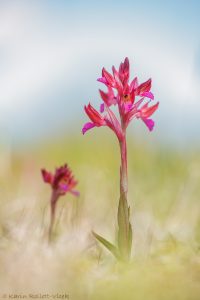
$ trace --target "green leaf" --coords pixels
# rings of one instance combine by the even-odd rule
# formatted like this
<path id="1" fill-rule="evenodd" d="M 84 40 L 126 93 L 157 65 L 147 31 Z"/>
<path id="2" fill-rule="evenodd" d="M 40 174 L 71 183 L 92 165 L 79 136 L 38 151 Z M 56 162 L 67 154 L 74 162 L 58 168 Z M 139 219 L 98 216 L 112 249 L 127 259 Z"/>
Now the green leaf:
<path id="1" fill-rule="evenodd" d="M 92 231 L 92 233 L 96 239 L 106 247 L 117 259 L 120 259 L 119 251 L 118 250 L 116 246 L 115 246 L 104 238 L 96 233 Z"/>
<path id="2" fill-rule="evenodd" d="M 119 228 L 118 233 L 118 245 L 120 253 L 124 260 L 129 260 L 130 256 L 130 249 L 131 251 L 130 245 L 130 241 L 131 237 L 129 231 L 130 231 L 129 220 L 130 209 L 129 209 L 126 197 L 127 196 L 123 193 L 121 193 L 119 201 L 118 212 L 118 224 Z"/>
<path id="3" fill-rule="evenodd" d="M 129 252 L 131 255 L 132 244 L 133 234 L 132 227 L 130 221 L 129 222 Z M 128 214 L 130 220 L 130 205 L 128 208 Z"/>
<path id="4" fill-rule="evenodd" d="M 132 235 L 133 235 L 132 231 L 132 227 L 129 221 L 129 252 L 131 255 L 132 243 Z"/>

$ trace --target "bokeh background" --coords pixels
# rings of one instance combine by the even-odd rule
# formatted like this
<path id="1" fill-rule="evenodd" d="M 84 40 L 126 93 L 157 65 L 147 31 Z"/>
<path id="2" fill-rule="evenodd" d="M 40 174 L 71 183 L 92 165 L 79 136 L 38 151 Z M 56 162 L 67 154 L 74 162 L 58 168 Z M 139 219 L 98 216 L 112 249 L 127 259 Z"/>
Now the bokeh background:
<path id="1" fill-rule="evenodd" d="M 3 293 L 35 293 L 68 293 L 71 299 L 127 299 L 165 299 L 200 300 L 200 203 L 200 144 L 199 140 L 200 90 L 200 5 L 199 1 L 117 1 L 51 1 L 11 1 L 0 1 L 0 267 L 0 286 Z M 80 131 L 87 118 L 82 107 L 90 101 L 98 109 L 100 101 L 98 91 L 101 85 L 96 80 L 100 75 L 103 66 L 110 70 L 113 65 L 117 66 L 128 55 L 131 65 L 131 77 L 138 76 L 141 83 L 151 77 L 153 82 L 152 90 L 160 106 L 153 117 L 156 123 L 154 131 L 150 134 L 142 122 L 134 120 L 128 130 L 129 190 L 134 232 L 133 258 L 129 267 L 122 266 L 114 261 L 109 253 L 98 245 L 91 235 L 91 229 L 95 230 L 114 242 L 115 237 L 119 174 L 119 153 L 116 139 L 108 128 L 94 129 L 83 137 Z M 76 199 L 69 195 L 61 199 L 58 208 L 54 245 L 49 246 L 47 240 L 50 188 L 42 182 L 40 171 L 42 167 L 52 170 L 65 162 L 69 164 L 79 182 L 80 197 Z"/>
<path id="2" fill-rule="evenodd" d="M 141 81 L 151 77 L 153 81 L 153 90 L 157 99 L 161 102 L 160 110 L 156 117 L 158 123 L 155 135 L 164 142 L 188 145 L 198 140 L 199 127 L 198 122 L 200 107 L 199 100 L 200 72 L 199 1 L 184 2 L 178 1 L 169 1 L 165 4 L 161 1 L 61 1 L 39 1 L 1 1 L 0 5 L 0 83 L 1 87 L 0 94 L 0 126 L 1 134 L 6 139 L 15 144 L 22 141 L 27 143 L 33 141 L 34 143 L 48 135 L 56 134 L 64 128 L 70 132 L 72 127 L 84 123 L 83 106 L 89 100 L 96 104 L 99 100 L 97 90 L 99 86 L 96 81 L 103 66 L 110 69 L 113 64 L 117 65 L 128 55 L 132 68 L 132 74 L 138 74 Z"/>

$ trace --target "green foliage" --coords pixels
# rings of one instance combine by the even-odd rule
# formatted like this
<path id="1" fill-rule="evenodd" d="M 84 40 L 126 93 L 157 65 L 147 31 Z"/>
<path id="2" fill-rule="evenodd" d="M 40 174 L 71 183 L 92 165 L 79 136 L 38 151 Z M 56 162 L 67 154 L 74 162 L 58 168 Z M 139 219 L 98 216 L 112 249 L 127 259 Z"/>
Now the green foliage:
<path id="1" fill-rule="evenodd" d="M 130 209 L 128 206 L 128 204 L 124 194 L 123 193 L 120 197 L 118 211 L 118 245 L 121 256 L 125 261 L 128 261 L 130 259 L 132 242 L 132 230 L 131 225 L 129 221 L 129 213 Z"/>
<path id="2" fill-rule="evenodd" d="M 109 250 L 117 259 L 120 259 L 120 254 L 116 246 L 115 246 L 111 243 L 101 236 L 94 232 L 92 232 L 95 238 Z"/>

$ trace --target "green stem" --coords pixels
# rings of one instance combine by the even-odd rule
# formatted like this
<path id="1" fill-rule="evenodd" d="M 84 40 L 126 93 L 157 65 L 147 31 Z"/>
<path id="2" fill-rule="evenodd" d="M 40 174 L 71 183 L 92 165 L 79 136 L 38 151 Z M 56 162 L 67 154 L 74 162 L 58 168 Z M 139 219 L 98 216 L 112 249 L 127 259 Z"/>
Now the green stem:
<path id="1" fill-rule="evenodd" d="M 118 245 L 121 256 L 123 260 L 128 261 L 130 258 L 132 242 L 132 232 L 131 225 L 129 221 L 129 208 L 127 199 L 128 187 L 127 161 L 127 154 L 126 137 L 126 133 L 124 129 L 124 134 L 123 138 L 120 142 L 121 165 L 120 170 L 120 196 L 118 210 L 118 224 L 119 228 L 118 235 Z"/>
<path id="2" fill-rule="evenodd" d="M 48 236 L 49 244 L 52 240 L 53 229 L 55 221 L 56 205 L 58 197 L 57 193 L 53 189 L 50 202 L 51 207 L 50 205 L 50 210 L 51 208 L 50 217 L 50 222 Z"/>

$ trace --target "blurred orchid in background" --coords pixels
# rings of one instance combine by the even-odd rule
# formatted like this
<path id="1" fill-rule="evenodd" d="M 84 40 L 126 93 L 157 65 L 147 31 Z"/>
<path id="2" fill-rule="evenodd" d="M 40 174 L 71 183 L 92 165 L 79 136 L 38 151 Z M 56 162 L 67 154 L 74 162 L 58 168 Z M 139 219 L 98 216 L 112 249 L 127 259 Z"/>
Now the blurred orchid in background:
<path id="1" fill-rule="evenodd" d="M 120 196 L 118 210 L 118 247 L 115 246 L 99 235 L 93 232 L 94 236 L 108 249 L 110 250 L 117 259 L 121 259 L 127 261 L 130 259 L 132 246 L 132 227 L 129 220 L 130 218 L 130 208 L 127 201 L 128 185 L 127 160 L 126 129 L 133 118 L 141 119 L 143 121 L 150 131 L 152 131 L 154 127 L 154 121 L 150 118 L 157 109 L 159 104 L 159 102 L 151 106 L 148 105 L 154 100 L 154 96 L 151 91 L 151 78 L 142 84 L 138 84 L 138 80 L 136 76 L 129 84 L 130 70 L 128 58 L 125 58 L 124 62 L 121 63 L 118 70 L 113 66 L 112 69 L 113 75 L 108 72 L 104 67 L 102 70 L 102 77 L 97 80 L 106 85 L 108 90 L 107 93 L 101 90 L 100 93 L 103 102 L 100 106 L 100 112 L 94 109 L 90 103 L 84 109 L 91 121 L 85 124 L 82 130 L 83 134 L 93 127 L 107 126 L 113 130 L 117 137 L 119 142 L 121 156 L 120 179 Z M 117 105 L 120 119 L 120 121 L 110 108 L 112 105 Z M 150 99 L 146 102 L 145 98 Z"/>
<path id="2" fill-rule="evenodd" d="M 75 196 L 79 196 L 79 192 L 75 190 L 74 189 L 78 182 L 79 181 L 76 181 L 72 173 L 72 172 L 67 165 L 67 164 L 64 165 L 56 169 L 54 174 L 43 169 L 41 171 L 44 182 L 50 184 L 52 191 L 50 202 L 51 208 L 51 216 L 49 230 L 49 241 L 51 240 L 53 227 L 55 219 L 56 209 L 56 205 L 59 198 L 69 192 Z"/>

